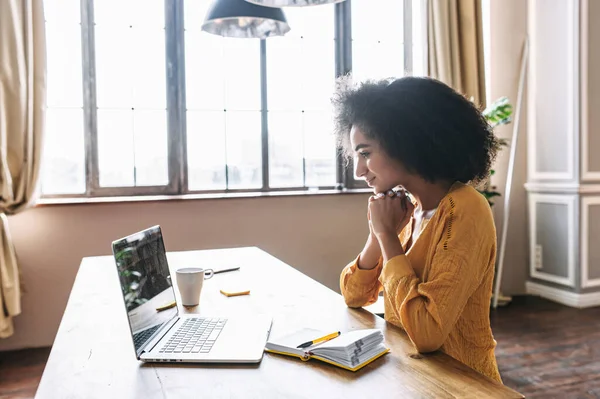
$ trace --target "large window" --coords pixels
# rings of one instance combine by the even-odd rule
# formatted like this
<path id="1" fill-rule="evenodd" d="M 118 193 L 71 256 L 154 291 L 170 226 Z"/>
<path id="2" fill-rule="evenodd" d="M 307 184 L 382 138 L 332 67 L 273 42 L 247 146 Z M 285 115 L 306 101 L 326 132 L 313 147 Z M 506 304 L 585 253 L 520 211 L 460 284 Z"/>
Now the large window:
<path id="1" fill-rule="evenodd" d="M 292 30 L 285 36 L 261 40 L 221 38 L 200 30 L 210 0 L 45 0 L 48 58 L 48 98 L 47 127 L 42 170 L 42 190 L 44 195 L 90 196 L 196 193 L 201 192 L 297 190 L 355 187 L 357 183 L 337 155 L 333 138 L 330 102 L 336 76 L 352 71 L 356 79 L 391 77 L 423 73 L 422 0 L 377 0 L 350 0 L 334 5 L 284 9 Z"/>

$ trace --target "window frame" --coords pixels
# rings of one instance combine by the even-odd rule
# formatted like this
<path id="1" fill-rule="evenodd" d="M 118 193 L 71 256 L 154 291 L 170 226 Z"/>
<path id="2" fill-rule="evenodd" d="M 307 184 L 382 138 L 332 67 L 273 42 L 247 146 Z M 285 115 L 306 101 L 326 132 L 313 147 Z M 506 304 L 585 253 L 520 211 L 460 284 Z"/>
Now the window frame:
<path id="1" fill-rule="evenodd" d="M 168 184 L 163 186 L 100 187 L 99 175 L 96 85 L 94 6 L 94 0 L 80 0 L 81 21 L 84 138 L 85 156 L 85 192 L 76 194 L 43 194 L 41 198 L 75 198 L 157 196 L 177 196 L 202 194 L 259 193 L 287 192 L 291 191 L 311 193 L 318 191 L 338 190 L 342 192 L 349 189 L 367 188 L 366 182 L 354 179 L 354 167 L 352 159 L 347 161 L 337 150 L 336 163 L 336 179 L 334 185 L 314 187 L 297 186 L 293 187 L 269 187 L 269 145 L 268 128 L 267 61 L 268 44 L 266 39 L 260 40 L 261 126 L 262 187 L 258 188 L 207 190 L 188 190 L 186 126 L 185 37 L 184 24 L 184 0 L 165 0 L 165 51 L 166 73 L 165 79 L 167 99 Z M 352 72 L 351 0 L 334 4 L 334 27 L 335 77 Z M 403 35 L 404 66 L 405 76 L 413 73 L 412 39 L 412 0 L 403 0 Z M 228 185 L 228 166 L 224 164 L 226 185 Z"/>

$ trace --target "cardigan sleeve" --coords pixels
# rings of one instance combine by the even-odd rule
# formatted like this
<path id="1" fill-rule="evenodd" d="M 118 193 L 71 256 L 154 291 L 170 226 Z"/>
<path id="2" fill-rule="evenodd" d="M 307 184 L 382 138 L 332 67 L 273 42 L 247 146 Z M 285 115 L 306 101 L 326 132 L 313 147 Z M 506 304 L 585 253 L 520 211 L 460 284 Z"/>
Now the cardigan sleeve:
<path id="1" fill-rule="evenodd" d="M 379 279 L 392 306 L 385 312 L 392 311 L 399 320 L 418 351 L 423 353 L 435 351 L 442 346 L 462 313 L 468 300 L 479 286 L 490 264 L 490 256 L 495 256 L 495 242 L 491 243 L 487 235 L 478 233 L 476 228 L 472 228 L 476 221 L 472 220 L 454 220 L 454 226 L 446 227 L 444 233 L 436 246 L 426 281 L 421 281 L 416 275 L 406 255 L 400 255 L 388 260 L 382 269 Z M 452 234 L 447 229 L 451 228 Z"/>
<path id="2" fill-rule="evenodd" d="M 340 289 L 348 307 L 356 308 L 369 305 L 374 303 L 378 300 L 378 296 L 382 286 L 378 279 L 382 269 L 382 258 L 380 257 L 377 266 L 372 269 L 362 269 L 358 268 L 358 256 L 354 261 L 347 265 L 342 271 L 340 277 Z"/>

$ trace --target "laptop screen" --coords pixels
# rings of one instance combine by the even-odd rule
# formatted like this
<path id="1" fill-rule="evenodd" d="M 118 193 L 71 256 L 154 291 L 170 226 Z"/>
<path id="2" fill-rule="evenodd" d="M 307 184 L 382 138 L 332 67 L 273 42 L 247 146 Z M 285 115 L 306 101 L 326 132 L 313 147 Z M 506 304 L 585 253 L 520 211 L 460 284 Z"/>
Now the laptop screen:
<path id="1" fill-rule="evenodd" d="M 112 246 L 123 296 L 135 347 L 136 353 L 139 356 L 143 346 L 163 324 L 167 322 L 177 314 L 177 306 L 162 310 L 161 308 L 175 301 L 165 249 L 160 227 L 155 226 L 113 242 Z"/>

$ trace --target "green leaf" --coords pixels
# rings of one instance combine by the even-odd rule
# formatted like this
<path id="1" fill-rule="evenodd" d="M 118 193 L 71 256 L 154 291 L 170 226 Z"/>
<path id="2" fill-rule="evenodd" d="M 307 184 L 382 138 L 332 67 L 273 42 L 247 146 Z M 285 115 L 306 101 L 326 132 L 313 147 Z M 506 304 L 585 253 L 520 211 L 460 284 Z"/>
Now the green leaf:
<path id="1" fill-rule="evenodd" d="M 483 114 L 484 116 L 492 126 L 494 128 L 499 125 L 503 125 L 508 124 L 512 122 L 512 118 L 513 108 L 509 101 L 507 97 L 501 97 L 484 110 Z"/>
<path id="2" fill-rule="evenodd" d="M 498 192 L 493 190 L 487 189 L 478 189 L 479 192 L 485 197 L 487 201 L 490 206 L 493 206 L 493 202 L 491 200 L 492 198 L 497 197 L 502 195 Z"/>
<path id="3" fill-rule="evenodd" d="M 498 140 L 498 141 L 501 147 L 502 146 L 508 146 L 509 144 L 507 139 L 503 139 L 501 138 L 499 139 Z"/>

